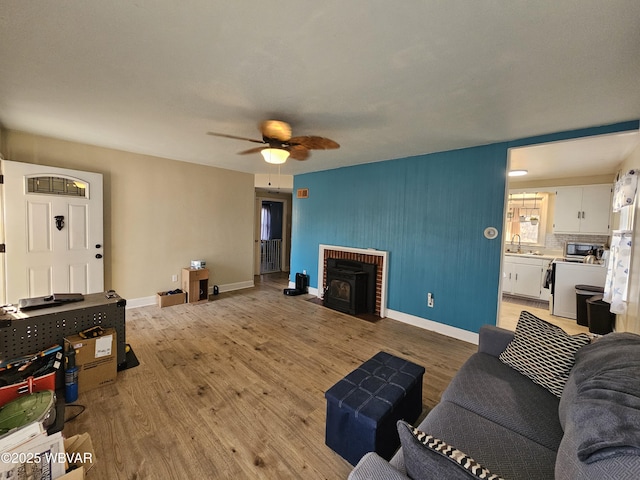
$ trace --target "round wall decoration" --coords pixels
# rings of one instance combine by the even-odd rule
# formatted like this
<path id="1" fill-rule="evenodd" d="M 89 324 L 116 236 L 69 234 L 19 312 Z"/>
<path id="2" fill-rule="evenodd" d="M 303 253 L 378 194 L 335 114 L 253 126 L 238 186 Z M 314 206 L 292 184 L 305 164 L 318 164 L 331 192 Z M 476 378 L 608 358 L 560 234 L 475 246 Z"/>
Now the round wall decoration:
<path id="1" fill-rule="evenodd" d="M 497 228 L 493 227 L 486 227 L 484 231 L 484 236 L 488 239 L 492 240 L 498 237 L 498 232 Z"/>

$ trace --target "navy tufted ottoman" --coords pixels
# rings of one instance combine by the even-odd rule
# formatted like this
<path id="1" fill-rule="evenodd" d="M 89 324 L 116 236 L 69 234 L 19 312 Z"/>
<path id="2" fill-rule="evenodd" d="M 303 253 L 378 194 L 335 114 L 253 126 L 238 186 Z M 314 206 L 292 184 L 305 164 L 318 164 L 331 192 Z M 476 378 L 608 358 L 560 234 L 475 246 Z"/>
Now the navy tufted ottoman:
<path id="1" fill-rule="evenodd" d="M 384 352 L 380 352 L 330 388 L 325 394 L 327 401 L 326 436 L 326 444 L 354 466 L 366 452 L 374 451 L 384 458 L 389 460 L 400 444 L 396 426 L 397 421 L 401 419 L 411 423 L 418 418 L 422 410 L 422 381 L 425 368 Z"/>

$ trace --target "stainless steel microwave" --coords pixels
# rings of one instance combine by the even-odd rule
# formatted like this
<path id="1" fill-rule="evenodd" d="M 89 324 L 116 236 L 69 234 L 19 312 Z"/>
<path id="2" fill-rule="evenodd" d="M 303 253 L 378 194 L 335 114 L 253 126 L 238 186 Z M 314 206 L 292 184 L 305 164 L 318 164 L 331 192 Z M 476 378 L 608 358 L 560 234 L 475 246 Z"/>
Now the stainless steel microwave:
<path id="1" fill-rule="evenodd" d="M 566 242 L 564 256 L 566 260 L 581 261 L 588 255 L 594 255 L 598 259 L 600 259 L 604 250 L 604 245 L 598 245 L 574 242 Z"/>

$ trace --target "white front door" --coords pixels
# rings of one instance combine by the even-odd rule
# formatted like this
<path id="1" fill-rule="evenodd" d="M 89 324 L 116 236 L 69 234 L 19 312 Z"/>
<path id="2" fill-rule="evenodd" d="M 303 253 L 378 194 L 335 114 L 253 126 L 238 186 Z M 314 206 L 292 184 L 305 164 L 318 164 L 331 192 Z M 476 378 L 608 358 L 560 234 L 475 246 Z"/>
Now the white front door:
<path id="1" fill-rule="evenodd" d="M 2 303 L 16 303 L 20 299 L 47 295 L 55 293 L 95 293 L 104 291 L 103 204 L 103 187 L 101 174 L 2 160 L 2 171 L 4 182 L 2 194 L 3 225 L 5 241 L 3 288 L 4 298 Z"/>

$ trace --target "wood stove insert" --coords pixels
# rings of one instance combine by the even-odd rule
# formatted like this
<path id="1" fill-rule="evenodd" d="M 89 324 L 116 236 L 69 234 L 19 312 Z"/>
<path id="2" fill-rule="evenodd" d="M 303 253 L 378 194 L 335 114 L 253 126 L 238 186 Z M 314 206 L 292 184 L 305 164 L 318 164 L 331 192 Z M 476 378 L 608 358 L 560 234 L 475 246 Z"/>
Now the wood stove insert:
<path id="1" fill-rule="evenodd" d="M 375 309 L 375 297 L 376 265 L 357 261 L 329 258 L 326 267 L 326 284 L 324 292 L 323 303 L 326 307 L 354 315 L 361 313 L 373 313 Z"/>

